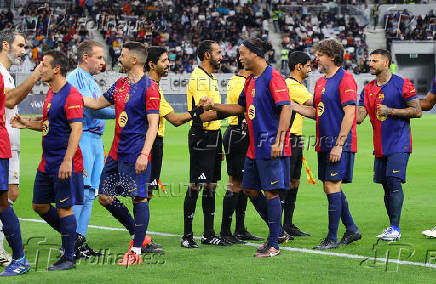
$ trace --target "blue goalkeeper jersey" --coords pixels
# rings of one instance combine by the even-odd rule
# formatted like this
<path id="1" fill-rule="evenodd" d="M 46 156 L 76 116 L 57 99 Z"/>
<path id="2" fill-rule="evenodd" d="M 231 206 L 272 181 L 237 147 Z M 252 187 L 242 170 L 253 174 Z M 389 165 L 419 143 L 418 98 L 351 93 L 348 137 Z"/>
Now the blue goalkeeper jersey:
<path id="1" fill-rule="evenodd" d="M 101 95 L 100 89 L 98 85 L 92 75 L 88 72 L 79 67 L 78 67 L 70 73 L 67 77 L 67 81 L 71 84 L 84 96 L 93 98 L 97 98 Z M 105 125 L 104 119 L 111 119 L 115 118 L 115 110 L 111 108 L 105 108 L 100 110 L 94 111 L 89 109 L 85 107 L 83 111 L 83 131 L 86 131 L 100 135 L 102 135 L 104 131 Z"/>

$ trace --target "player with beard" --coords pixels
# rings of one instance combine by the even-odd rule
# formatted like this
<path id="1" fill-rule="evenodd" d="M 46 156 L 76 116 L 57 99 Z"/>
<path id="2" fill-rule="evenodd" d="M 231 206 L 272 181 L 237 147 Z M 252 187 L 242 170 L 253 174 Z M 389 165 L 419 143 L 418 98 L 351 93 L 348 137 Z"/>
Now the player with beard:
<path id="1" fill-rule="evenodd" d="M 329 219 L 328 234 L 324 240 L 313 248 L 321 250 L 336 248 L 340 245 L 346 245 L 361 239 L 361 235 L 351 215 L 345 194 L 342 190 L 342 183 L 352 183 L 355 151 L 357 152 L 356 117 L 357 91 L 357 85 L 352 75 L 341 67 L 344 56 L 344 47 L 336 39 L 326 39 L 316 44 L 315 48 L 319 69 L 325 75 L 318 80 L 315 86 L 313 106 L 304 106 L 297 104 L 293 104 L 293 109 L 301 115 L 316 119 L 317 144 L 315 149 L 318 153 L 318 177 L 323 183 L 323 188 L 328 200 L 328 213 Z M 340 242 L 336 241 L 340 219 L 345 226 L 346 230 Z"/>
<path id="2" fill-rule="evenodd" d="M 189 184 L 184 203 L 184 234 L 181 241 L 181 246 L 187 248 L 199 248 L 193 237 L 192 224 L 199 192 L 203 186 L 202 205 L 204 217 L 204 231 L 201 239 L 201 243 L 206 245 L 229 246 L 231 244 L 221 239 L 215 235 L 214 226 L 215 202 L 215 191 L 217 183 L 221 178 L 222 147 L 221 124 L 220 120 L 202 123 L 200 120 L 194 119 L 188 135 L 188 140 L 190 156 L 190 177 Z M 193 110 L 199 103 L 201 99 L 207 97 L 211 99 L 216 103 L 221 103 L 221 96 L 218 87 L 218 81 L 212 73 L 219 69 L 222 56 L 220 47 L 216 41 L 206 40 L 200 43 L 197 50 L 198 59 L 202 62 L 193 71 L 187 87 L 187 97 L 188 111 Z"/>
<path id="3" fill-rule="evenodd" d="M 370 53 L 370 72 L 377 77 L 365 86 L 360 96 L 357 123 L 361 123 L 369 113 L 373 131 L 374 155 L 374 182 L 382 184 L 384 191 L 384 202 L 390 224 L 377 238 L 388 241 L 400 240 L 401 234 L 399 225 L 404 197 L 403 189 L 401 184 L 406 182 L 406 170 L 409 157 L 412 151 L 412 141 L 410 123 L 410 118 L 419 118 L 422 114 L 420 103 L 413 85 L 409 80 L 391 73 L 389 66 L 392 60 L 390 51 L 382 49 L 377 49 Z"/>
<path id="4" fill-rule="evenodd" d="M 10 121 L 18 112 L 17 105 L 29 94 L 33 87 L 40 78 L 40 65 L 35 70 L 23 83 L 16 87 L 14 79 L 9 72 L 12 65 L 19 65 L 25 55 L 25 40 L 24 36 L 16 32 L 9 30 L 0 31 L 0 72 L 3 78 L 4 83 L 5 105 L 5 125 L 9 134 L 11 155 L 9 160 L 8 181 L 8 193 L 3 196 L 11 206 L 17 200 L 19 191 L 20 173 L 20 131 L 11 127 Z M 3 228 L 0 232 L 0 265 L 6 265 L 11 261 L 11 257 L 6 252 L 3 247 L 4 231 Z M 2 226 L 0 222 L 0 228 Z"/>
<path id="5" fill-rule="evenodd" d="M 159 89 L 161 98 L 159 110 L 159 124 L 158 133 L 152 148 L 152 155 L 151 166 L 152 164 L 150 183 L 148 187 L 148 201 L 150 201 L 153 194 L 153 190 L 158 190 L 163 158 L 163 140 L 165 133 L 165 119 L 173 125 L 177 127 L 189 121 L 203 113 L 203 107 L 196 107 L 192 110 L 181 114 L 177 114 L 172 107 L 166 100 L 160 86 Z M 147 49 L 147 59 L 145 64 L 145 68 L 148 76 L 158 84 L 163 77 L 167 77 L 170 64 L 168 54 L 167 48 L 156 46 L 152 46 Z M 159 253 L 163 252 L 160 248 L 159 250 L 160 245 L 153 242 L 151 242 L 141 249 L 143 253 Z"/>

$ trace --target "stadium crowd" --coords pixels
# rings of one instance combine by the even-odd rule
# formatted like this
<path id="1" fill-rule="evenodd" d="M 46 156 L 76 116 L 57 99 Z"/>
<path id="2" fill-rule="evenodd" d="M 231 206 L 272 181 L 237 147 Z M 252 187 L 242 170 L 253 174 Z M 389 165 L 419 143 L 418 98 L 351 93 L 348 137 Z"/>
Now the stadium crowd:
<path id="1" fill-rule="evenodd" d="M 261 7 L 259 1 L 246 2 L 242 4 L 231 1 L 222 1 L 209 4 L 199 1 L 181 1 L 177 2 L 167 1 L 150 2 L 130 1 L 111 1 L 111 5 L 107 5 L 107 1 L 99 1 L 94 4 L 94 11 L 98 11 L 96 17 L 99 29 L 110 48 L 110 56 L 114 58 L 112 66 L 116 64 L 116 60 L 121 51 L 121 42 L 128 40 L 133 40 L 141 42 L 146 42 L 153 45 L 168 46 L 170 53 L 171 71 L 178 73 L 186 72 L 190 73 L 197 64 L 195 56 L 196 52 L 196 47 L 201 39 L 213 39 L 219 42 L 223 53 L 223 60 L 220 72 L 228 73 L 235 72 L 237 68 L 236 63 L 231 60 L 236 54 L 237 47 L 241 42 L 241 38 L 251 36 L 258 36 L 268 40 L 268 24 L 269 12 Z"/>
<path id="2" fill-rule="evenodd" d="M 427 15 L 415 15 L 406 9 L 402 10 L 395 13 L 389 13 L 384 15 L 385 23 L 385 27 L 387 39 L 387 44 L 389 48 L 393 40 L 412 40 L 416 41 L 425 40 L 436 40 L 436 18 L 433 10 L 428 11 Z"/>
<path id="3" fill-rule="evenodd" d="M 284 50 L 289 50 L 304 51 L 312 54 L 314 45 L 325 38 L 334 37 L 339 39 L 346 49 L 344 57 L 345 62 L 344 67 L 347 70 L 351 70 L 356 74 L 364 72 L 369 72 L 368 59 L 368 47 L 364 32 L 364 26 L 360 26 L 354 17 L 350 16 L 338 15 L 338 5 L 334 2 L 328 3 L 321 1 L 315 1 L 309 5 L 298 6 L 294 5 L 290 5 L 290 0 L 287 5 L 277 5 L 273 7 L 273 17 L 274 25 L 284 34 L 283 39 L 282 46 Z M 286 56 L 281 59 L 287 60 Z M 285 61 L 282 66 L 286 67 Z M 316 64 L 312 67 L 316 68 Z"/>

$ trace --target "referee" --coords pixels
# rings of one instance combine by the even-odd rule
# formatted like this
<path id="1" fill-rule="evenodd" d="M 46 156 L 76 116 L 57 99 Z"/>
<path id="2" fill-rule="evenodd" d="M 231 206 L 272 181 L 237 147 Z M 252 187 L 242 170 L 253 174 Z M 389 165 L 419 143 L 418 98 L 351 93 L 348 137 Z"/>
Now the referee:
<path id="1" fill-rule="evenodd" d="M 199 192 L 203 186 L 202 204 L 204 219 L 204 232 L 200 242 L 206 245 L 229 246 L 231 244 L 215 236 L 214 225 L 215 203 L 215 191 L 217 181 L 221 179 L 222 145 L 222 138 L 220 129 L 221 125 L 220 120 L 209 122 L 202 122 L 198 120 L 193 120 L 188 136 L 188 140 L 190 157 L 190 180 L 184 203 L 184 234 L 181 241 L 181 246 L 187 248 L 199 248 L 193 237 L 192 224 Z M 187 97 L 188 111 L 190 111 L 205 97 L 212 99 L 214 103 L 221 103 L 221 96 L 218 87 L 218 82 L 216 78 L 212 73 L 220 67 L 220 62 L 222 58 L 221 50 L 217 42 L 209 40 L 201 41 L 197 50 L 198 57 L 201 62 L 199 66 L 194 69 L 187 87 Z"/>
<path id="2" fill-rule="evenodd" d="M 296 226 L 293 223 L 293 217 L 298 189 L 300 182 L 304 142 L 302 137 L 303 117 L 297 113 L 290 129 L 291 137 L 292 156 L 290 158 L 290 179 L 291 177 L 290 191 L 281 191 L 280 195 L 283 211 L 283 229 L 291 236 L 309 236 L 309 234 L 302 231 Z M 313 97 L 302 83 L 311 71 L 311 61 L 309 55 L 303 52 L 295 51 L 290 54 L 289 57 L 288 64 L 290 72 L 290 77 L 285 80 L 289 90 L 291 101 L 298 104 L 311 106 L 313 103 Z"/>

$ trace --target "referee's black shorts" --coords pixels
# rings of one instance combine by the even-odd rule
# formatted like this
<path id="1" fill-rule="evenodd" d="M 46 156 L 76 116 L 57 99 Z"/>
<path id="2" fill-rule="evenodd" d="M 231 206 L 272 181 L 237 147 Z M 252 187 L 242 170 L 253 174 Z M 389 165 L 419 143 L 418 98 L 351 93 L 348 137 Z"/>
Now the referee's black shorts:
<path id="1" fill-rule="evenodd" d="M 292 155 L 290 158 L 290 178 L 291 180 L 296 179 L 300 179 L 301 176 L 302 162 L 304 144 L 304 140 L 302 136 L 298 136 L 294 134 L 291 134 L 290 139 L 291 137 L 291 147 Z"/>
<path id="2" fill-rule="evenodd" d="M 245 159 L 247 150 L 249 146 L 249 136 L 247 131 L 243 131 L 239 126 L 235 125 L 230 125 L 225 132 L 223 137 L 223 141 L 224 149 L 226 154 L 227 168 L 227 173 L 229 176 L 236 177 L 242 179 Z"/>
<path id="3" fill-rule="evenodd" d="M 163 137 L 157 136 L 152 147 L 151 156 L 151 173 L 150 180 L 148 188 L 148 191 L 151 192 L 151 190 L 157 190 L 159 189 L 158 182 L 161 172 L 163 156 Z"/>
<path id="4" fill-rule="evenodd" d="M 221 179 L 222 146 L 222 139 L 221 130 L 207 130 L 197 127 L 191 127 L 188 136 L 188 141 L 190 157 L 190 183 L 200 184 L 201 183 L 215 183 Z"/>

